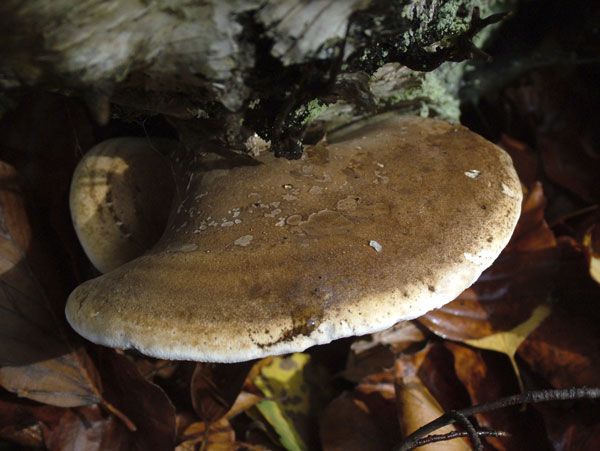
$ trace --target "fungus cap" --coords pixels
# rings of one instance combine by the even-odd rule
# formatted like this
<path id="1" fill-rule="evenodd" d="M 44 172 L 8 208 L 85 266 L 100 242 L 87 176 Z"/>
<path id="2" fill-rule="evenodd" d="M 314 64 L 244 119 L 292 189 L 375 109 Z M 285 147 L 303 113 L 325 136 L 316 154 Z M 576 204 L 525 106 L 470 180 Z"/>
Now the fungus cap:
<path id="1" fill-rule="evenodd" d="M 162 358 L 222 362 L 232 362 L 297 351 L 347 336 L 367 334 L 419 316 L 450 301 L 472 284 L 507 244 L 520 214 L 521 187 L 509 157 L 504 151 L 464 127 L 431 119 L 386 117 L 338 133 L 333 143 L 308 148 L 301 160 L 290 161 L 263 154 L 257 158 L 262 164 L 255 166 L 215 162 L 182 183 L 188 190 L 175 201 L 167 230 L 151 251 L 107 274 L 84 283 L 70 295 L 66 308 L 67 318 L 77 332 L 96 343 L 119 348 L 134 348 L 145 354 Z"/>
<path id="2" fill-rule="evenodd" d="M 74 172 L 70 193 L 70 208 L 73 224 L 83 249 L 94 266 L 101 272 L 108 272 L 140 255 L 156 242 L 165 228 L 173 195 L 174 182 L 165 157 L 160 153 L 176 148 L 178 142 L 160 139 L 132 138 L 115 138 L 100 143 L 88 151 Z"/>

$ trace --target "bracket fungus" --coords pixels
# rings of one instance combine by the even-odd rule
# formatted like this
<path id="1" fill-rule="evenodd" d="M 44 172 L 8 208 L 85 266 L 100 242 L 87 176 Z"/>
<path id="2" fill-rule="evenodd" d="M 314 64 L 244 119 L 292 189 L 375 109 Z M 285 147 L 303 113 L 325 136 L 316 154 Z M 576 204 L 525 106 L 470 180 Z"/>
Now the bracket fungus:
<path id="1" fill-rule="evenodd" d="M 415 318 L 454 299 L 490 265 L 508 242 L 520 214 L 521 187 L 509 156 L 502 150 L 464 127 L 432 119 L 382 116 L 336 133 L 328 144 L 308 148 L 300 161 L 279 160 L 267 152 L 258 156 L 254 164 L 216 159 L 202 159 L 200 171 L 192 168 L 178 184 L 166 230 L 158 242 L 143 255 L 77 288 L 68 299 L 66 315 L 75 330 L 93 342 L 117 348 L 134 348 L 147 355 L 163 358 L 219 362 L 232 362 L 297 351 L 343 337 L 366 334 L 386 328 L 399 321 Z"/>
<path id="2" fill-rule="evenodd" d="M 161 152 L 167 152 L 178 147 L 176 142 L 161 139 L 150 142 L 143 138 L 115 138 L 100 143 L 88 152 L 75 170 L 71 184 L 70 207 L 73 224 L 80 242 L 89 259 L 99 271 L 104 273 L 116 268 L 142 254 L 159 239 L 166 225 L 173 196 L 174 183 L 166 158 Z"/>

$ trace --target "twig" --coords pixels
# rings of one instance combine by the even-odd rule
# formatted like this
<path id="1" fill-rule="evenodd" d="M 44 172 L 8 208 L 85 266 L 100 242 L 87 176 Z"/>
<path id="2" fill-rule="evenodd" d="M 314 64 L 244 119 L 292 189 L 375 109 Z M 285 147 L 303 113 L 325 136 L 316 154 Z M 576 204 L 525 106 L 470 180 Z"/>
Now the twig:
<path id="1" fill-rule="evenodd" d="M 452 419 L 458 423 L 463 427 L 467 433 L 473 445 L 474 451 L 483 451 L 483 445 L 480 439 L 474 426 L 470 421 L 464 414 L 459 411 L 450 411 L 449 414 Z"/>
<path id="2" fill-rule="evenodd" d="M 507 397 L 494 401 L 473 406 L 457 411 L 452 411 L 445 414 L 420 428 L 408 436 L 401 444 L 394 448 L 394 451 L 408 451 L 418 446 L 418 441 L 432 432 L 440 428 L 457 422 L 459 418 L 471 416 L 475 414 L 495 410 L 514 405 L 552 401 L 584 399 L 596 399 L 600 398 L 600 388 L 580 388 L 558 389 L 538 390 L 530 391 L 520 394 Z M 475 448 L 476 444 L 480 440 L 478 434 L 471 431 L 468 435 Z"/>
<path id="3" fill-rule="evenodd" d="M 470 435 L 465 431 L 454 431 L 449 433 L 436 435 L 432 434 L 420 439 L 416 441 L 415 447 L 420 447 L 432 443 L 449 440 L 457 438 L 467 437 Z M 509 437 L 512 435 L 503 431 L 496 431 L 480 430 L 475 433 L 480 437 Z"/>

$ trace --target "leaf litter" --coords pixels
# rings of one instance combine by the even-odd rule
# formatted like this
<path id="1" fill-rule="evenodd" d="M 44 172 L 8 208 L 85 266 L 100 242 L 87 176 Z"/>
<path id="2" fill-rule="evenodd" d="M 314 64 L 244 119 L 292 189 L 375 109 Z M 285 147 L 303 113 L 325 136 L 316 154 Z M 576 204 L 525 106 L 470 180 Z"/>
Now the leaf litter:
<path id="1" fill-rule="evenodd" d="M 505 132 L 500 143 L 511 153 L 525 187 L 523 213 L 512 240 L 494 265 L 452 303 L 413 322 L 404 323 L 370 336 L 346 340 L 302 353 L 266 359 L 237 367 L 160 361 L 85 344 L 69 331 L 60 312 L 70 288 L 63 273 L 78 281 L 93 274 L 76 246 L 61 199 L 68 184 L 69 170 L 44 186 L 57 189 L 31 195 L 24 192 L 19 174 L 27 165 L 19 161 L 18 140 L 5 124 L 20 126 L 19 112 L 0 128 L 0 141 L 14 150 L 2 155 L 18 167 L 2 166 L 0 190 L 0 276 L 2 319 L 0 384 L 6 391 L 0 394 L 0 438 L 13 443 L 50 449 L 300 449 L 391 449 L 405 434 L 442 412 L 500 398 L 520 390 L 513 368 L 519 368 L 525 387 L 599 386 L 600 360 L 598 265 L 600 218 L 592 202 L 597 201 L 597 162 L 591 160 L 589 134 L 572 135 L 549 121 L 550 128 L 538 130 L 537 141 L 529 145 Z M 533 406 L 524 412 L 517 408 L 477 415 L 476 422 L 482 427 L 510 432 L 512 437 L 486 438 L 489 449 L 595 449 L 600 432 L 598 407 L 592 404 L 554 405 Z M 47 133 L 42 141 L 51 149 L 67 148 L 66 167 L 76 164 L 75 144 Z M 38 101 L 59 117 L 65 104 L 76 113 L 77 103 L 50 96 Z M 80 143 L 92 143 L 89 123 L 50 124 L 55 128 L 75 129 Z M 28 214 L 35 210 L 43 218 L 44 234 Z M 65 257 L 63 271 L 56 271 L 56 256 Z M 568 155 L 568 141 L 576 143 L 574 155 Z M 54 253 L 56 242 L 62 243 L 64 250 Z M 462 450 L 466 441 L 458 439 L 454 444 Z M 547 109 L 553 102 L 537 98 Z M 551 227 L 544 219 L 552 216 Z"/>

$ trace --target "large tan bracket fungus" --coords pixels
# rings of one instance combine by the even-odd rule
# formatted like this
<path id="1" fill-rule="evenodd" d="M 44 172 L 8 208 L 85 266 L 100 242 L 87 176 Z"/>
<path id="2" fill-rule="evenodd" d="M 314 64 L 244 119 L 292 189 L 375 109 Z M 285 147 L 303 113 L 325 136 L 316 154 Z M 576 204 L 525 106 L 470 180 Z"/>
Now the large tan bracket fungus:
<path id="1" fill-rule="evenodd" d="M 145 354 L 162 358 L 222 362 L 232 362 L 297 351 L 343 337 L 365 334 L 387 328 L 398 321 L 415 318 L 454 299 L 489 266 L 508 242 L 520 213 L 521 187 L 509 157 L 499 148 L 461 126 L 430 119 L 393 117 L 372 119 L 369 124 L 346 129 L 324 145 L 309 148 L 301 160 L 290 161 L 263 154 L 258 157 L 259 165 L 230 164 L 220 161 L 204 164 L 206 172 L 193 174 L 179 184 L 183 188 L 172 209 L 168 227 L 159 242 L 144 255 L 100 277 L 84 283 L 71 294 L 66 307 L 67 318 L 76 331 L 94 342 L 118 348 L 134 348 Z"/>

